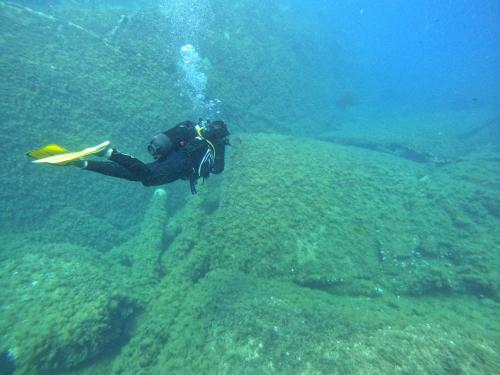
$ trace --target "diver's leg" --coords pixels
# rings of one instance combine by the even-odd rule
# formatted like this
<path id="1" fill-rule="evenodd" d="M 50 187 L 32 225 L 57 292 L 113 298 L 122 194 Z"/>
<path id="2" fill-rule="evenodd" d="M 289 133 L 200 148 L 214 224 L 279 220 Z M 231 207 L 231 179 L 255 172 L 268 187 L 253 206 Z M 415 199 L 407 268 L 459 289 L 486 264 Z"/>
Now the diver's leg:
<path id="1" fill-rule="evenodd" d="M 148 178 L 151 172 L 147 165 L 138 159 L 126 154 L 121 153 L 115 149 L 113 149 L 108 159 L 116 163 L 140 178 L 142 180 Z"/>
<path id="2" fill-rule="evenodd" d="M 140 177 L 131 171 L 120 165 L 113 162 L 108 162 L 88 160 L 83 167 L 83 169 L 96 172 L 105 175 L 124 179 L 132 181 L 141 181 Z"/>

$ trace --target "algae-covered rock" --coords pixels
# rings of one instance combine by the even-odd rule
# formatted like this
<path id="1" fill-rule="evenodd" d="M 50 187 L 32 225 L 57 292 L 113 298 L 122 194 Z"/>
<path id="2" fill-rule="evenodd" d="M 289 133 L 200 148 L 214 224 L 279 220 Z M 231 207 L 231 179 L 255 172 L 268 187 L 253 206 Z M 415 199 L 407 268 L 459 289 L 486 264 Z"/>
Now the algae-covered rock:
<path id="1" fill-rule="evenodd" d="M 0 330 L 2 347 L 17 363 L 19 374 L 212 374 L 498 373 L 498 314 L 499 278 L 498 235 L 500 174 L 497 155 L 488 154 L 459 158 L 466 148 L 431 130 L 414 135 L 405 131 L 410 127 L 419 128 L 424 119 L 390 118 L 391 127 L 376 126 L 371 113 L 350 128 L 333 123 L 332 98 L 343 79 L 334 73 L 341 60 L 329 49 L 313 48 L 334 36 L 314 19 L 308 24 L 286 1 L 212 1 L 208 4 L 215 17 L 205 24 L 197 42 L 207 79 L 206 98 L 221 98 L 220 108 L 234 135 L 235 130 L 296 133 L 333 140 L 382 143 L 382 152 L 274 134 L 245 134 L 232 139 L 224 174 L 210 178 L 176 215 L 164 209 L 179 206 L 160 191 L 151 198 L 144 187 L 71 168 L 46 168 L 28 163 L 24 152 L 54 141 L 74 150 L 109 138 L 121 150 L 143 158 L 149 135 L 185 118 L 192 104 L 180 96 L 176 66 L 178 47 L 170 29 L 175 24 L 172 9 L 162 15 L 156 7 L 140 10 L 65 2 L 35 12 L 0 0 L 0 89 L 7 94 L 0 103 L 0 121 L 9 146 L 0 152 L 6 172 L 2 192 L 0 271 Z M 446 162 L 416 163 L 398 156 L 410 152 Z M 34 230 L 22 237 L 6 232 Z M 336 137 L 326 137 L 334 128 Z M 457 117 L 447 119 L 451 127 Z"/>
<path id="2" fill-rule="evenodd" d="M 307 370 L 309 361 L 315 362 L 317 371 L 334 367 L 334 362 L 316 362 L 317 343 L 348 337 L 358 330 L 343 310 L 335 306 L 335 301 L 329 294 L 298 287 L 288 283 L 270 282 L 252 278 L 242 274 L 220 273 L 209 274 L 196 288 L 196 292 L 206 294 L 207 301 L 203 313 L 209 335 L 207 339 L 211 354 L 219 358 L 216 366 L 217 372 L 228 373 L 247 371 L 251 373 L 263 372 L 296 373 Z"/>
<path id="3" fill-rule="evenodd" d="M 430 324 L 420 324 L 416 326 L 411 325 L 401 328 L 388 326 L 374 331 L 369 335 L 364 334 L 335 342 L 331 342 L 326 345 L 320 344 L 317 348 L 324 360 L 334 363 L 332 374 L 355 374 L 392 373 L 396 374 L 425 373 L 493 373 L 498 370 L 497 351 L 491 344 L 479 345 L 473 340 L 463 337 L 459 331 L 447 332 L 447 328 Z M 313 369 L 310 373 L 316 373 Z"/>
<path id="4" fill-rule="evenodd" d="M 193 257 L 202 254 L 208 257 L 210 268 L 222 268 L 237 269 L 254 275 L 291 280 L 301 283 L 317 282 L 334 287 L 362 277 L 377 265 L 375 253 L 361 251 L 371 246 L 372 239 L 362 234 L 374 229 L 372 223 L 367 220 L 363 221 L 362 213 L 349 211 L 347 204 L 350 198 L 341 185 L 355 179 L 348 170 L 340 165 L 349 162 L 338 155 L 329 152 L 328 145 L 319 143 L 316 151 L 301 140 L 289 137 L 254 135 L 242 138 L 241 144 L 235 146 L 220 190 L 218 208 L 208 215 L 204 209 L 205 202 L 193 203 L 189 219 L 166 257 L 166 262 L 176 262 L 180 259 L 178 253 L 189 253 Z M 199 239 L 190 244 L 185 237 Z M 214 249 L 207 254 L 205 247 Z M 354 157 L 345 153 L 350 160 Z"/>
<path id="5" fill-rule="evenodd" d="M 487 373 L 496 367 L 498 351 L 492 343 L 497 335 L 489 330 L 494 326 L 495 305 L 460 300 L 448 302 L 387 297 L 381 299 L 342 297 L 301 287 L 288 282 L 264 280 L 236 272 L 211 271 L 194 286 L 166 279 L 140 321 L 134 336 L 115 360 L 113 374 L 202 373 L 233 374 L 334 374 L 393 373 L 396 366 L 401 373 L 430 372 L 469 372 L 479 368 L 479 373 Z M 438 307 L 446 309 L 446 316 L 441 314 Z M 482 336 L 483 343 L 475 341 Z"/>
<path id="6" fill-rule="evenodd" d="M 7 347 L 15 357 L 19 374 L 45 374 L 76 368 L 120 347 L 123 342 L 127 340 L 129 324 L 137 309 L 135 302 L 125 294 L 120 281 L 121 275 L 118 269 L 111 263 L 104 261 L 99 252 L 69 244 L 45 244 L 41 249 L 32 243 L 16 238 L 10 238 L 4 244 L 0 266 L 0 278 L 3 284 L 0 292 L 2 301 L 0 327 L 2 345 Z"/>
<path id="7" fill-rule="evenodd" d="M 241 373 L 330 374 L 391 373 L 395 367 L 401 367 L 402 373 L 435 372 L 467 372 L 479 366 L 483 371 L 497 367 L 497 351 L 489 340 L 486 345 L 479 345 L 472 339 L 464 338 L 459 328 L 445 328 L 428 315 L 432 305 L 424 302 L 416 309 L 421 317 L 414 319 L 409 311 L 413 301 L 401 301 L 401 311 L 396 313 L 389 308 L 370 299 L 359 298 L 355 299 L 340 298 L 323 293 L 280 283 L 251 279 L 242 275 L 209 275 L 199 288 L 205 287 L 210 300 L 207 307 L 203 310 L 207 320 L 214 322 L 210 328 L 209 344 L 218 359 L 216 373 Z M 451 364 L 448 358 L 458 358 Z"/>
<path id="8" fill-rule="evenodd" d="M 484 235 L 479 243 L 476 236 L 477 206 L 464 209 L 472 187 L 463 183 L 456 169 L 427 170 L 408 161 L 377 153 L 320 142 L 274 135 L 253 134 L 239 137 L 227 156 L 226 172 L 199 185 L 199 195 L 190 198 L 183 209 L 171 218 L 165 213 L 166 196 L 161 190 L 153 196 L 137 236 L 114 248 L 105 255 L 108 262 L 121 264 L 127 275 L 126 292 L 140 303 L 143 313 L 136 319 L 130 339 L 108 364 L 108 372 L 113 374 L 212 373 L 386 373 L 397 367 L 403 372 L 470 372 L 473 367 L 485 373 L 497 366 L 495 302 L 462 296 L 468 294 L 494 297 L 498 289 L 494 257 L 481 255 L 479 246 L 490 245 L 495 237 Z M 454 178 L 455 201 L 447 199 L 445 179 Z M 481 217 L 481 226 L 494 225 L 495 216 Z M 491 191 L 481 190 L 480 196 L 491 196 Z"/>
<path id="9" fill-rule="evenodd" d="M 52 243 L 55 242 L 67 242 L 72 244 L 95 249 L 104 252 L 109 251 L 111 248 L 124 241 L 127 233 L 117 228 L 107 221 L 95 217 L 85 211 L 79 210 L 71 207 L 63 208 L 63 209 L 39 223 L 34 224 L 36 231 L 28 233 L 28 237 L 34 242 Z"/>
<path id="10" fill-rule="evenodd" d="M 222 183 L 219 188 L 189 202 L 182 229 L 164 256 L 165 273 L 170 271 L 195 281 L 212 269 L 230 269 L 261 277 L 290 281 L 302 286 L 338 294 L 378 296 L 385 290 L 406 294 L 462 293 L 482 289 L 482 294 L 495 297 L 498 292 L 498 260 L 492 251 L 484 255 L 481 249 L 495 247 L 494 227 L 499 220 L 485 208 L 474 204 L 469 197 L 480 193 L 485 203 L 495 199 L 496 192 L 461 179 L 457 171 L 465 166 L 441 168 L 430 171 L 419 164 L 388 155 L 299 138 L 256 134 L 241 137 L 234 145 Z M 471 277 L 465 274 L 480 273 L 471 286 Z M 470 174 L 481 172 L 471 167 Z"/>
<path id="11" fill-rule="evenodd" d="M 337 314 L 331 308 L 331 296 L 307 289 L 294 287 L 287 284 L 264 282 L 238 273 L 214 272 L 209 274 L 192 289 L 185 284 L 165 283 L 143 318 L 143 325 L 125 349 L 125 353 L 115 364 L 115 373 L 134 372 L 156 373 L 167 372 L 204 373 L 210 372 L 237 373 L 245 368 L 252 373 L 266 368 L 269 361 L 276 361 L 276 366 L 283 370 L 290 370 L 300 363 L 300 354 L 304 357 L 313 353 L 315 348 L 308 344 L 325 337 L 340 337 L 347 334 L 351 328 L 342 313 Z"/>
<path id="12" fill-rule="evenodd" d="M 142 299 L 147 299 L 147 295 L 146 290 L 156 285 L 162 273 L 160 269 L 159 261 L 162 254 L 165 250 L 167 212 L 166 211 L 167 193 L 163 188 L 157 188 L 154 193 L 145 214 L 138 233 L 123 243 L 118 244 L 109 251 L 106 255 L 110 262 L 118 263 L 126 268 L 131 278 L 133 278 L 134 290 L 138 293 L 138 297 Z"/>
<path id="13" fill-rule="evenodd" d="M 129 228 L 141 220 L 141 209 L 145 208 L 149 192 L 140 184 L 108 178 L 72 168 L 48 168 L 31 164 L 25 153 L 51 143 L 57 143 L 70 150 L 77 150 L 109 139 L 122 150 L 142 158 L 146 156 L 145 146 L 150 136 L 183 118 L 182 102 L 175 85 L 175 76 L 168 74 L 155 63 L 148 64 L 146 60 L 134 52 L 121 51 L 106 41 L 105 36 L 79 25 L 80 16 L 71 17 L 68 13 L 52 15 L 28 10 L 11 3 L 0 2 L 0 33 L 3 43 L 0 58 L 0 90 L 5 94 L 0 104 L 0 119 L 3 131 L 12 147 L 0 150 L 4 171 L 15 171 L 2 181 L 3 187 L 0 198 L 4 204 L 0 217 L 0 226 L 7 230 L 32 229 L 33 218 L 44 219 L 68 207 L 83 211 L 111 223 L 118 228 Z M 74 14 L 86 13 L 84 19 L 92 19 L 91 10 L 81 6 Z M 100 14 L 101 24 L 107 24 Z M 109 17 L 116 15 L 113 10 Z"/>

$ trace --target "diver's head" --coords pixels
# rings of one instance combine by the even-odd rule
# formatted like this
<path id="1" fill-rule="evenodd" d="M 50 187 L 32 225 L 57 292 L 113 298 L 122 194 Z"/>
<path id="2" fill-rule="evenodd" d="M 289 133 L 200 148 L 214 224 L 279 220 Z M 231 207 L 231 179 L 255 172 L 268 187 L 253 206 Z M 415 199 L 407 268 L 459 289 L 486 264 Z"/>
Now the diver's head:
<path id="1" fill-rule="evenodd" d="M 226 142 L 227 138 L 230 134 L 225 123 L 220 120 L 216 120 L 218 121 L 209 122 L 204 126 L 203 137 L 216 142 Z"/>
<path id="2" fill-rule="evenodd" d="M 173 148 L 172 142 L 168 136 L 163 133 L 158 133 L 160 134 L 155 135 L 147 147 L 148 151 L 153 157 L 156 160 L 160 159 L 167 156 Z"/>

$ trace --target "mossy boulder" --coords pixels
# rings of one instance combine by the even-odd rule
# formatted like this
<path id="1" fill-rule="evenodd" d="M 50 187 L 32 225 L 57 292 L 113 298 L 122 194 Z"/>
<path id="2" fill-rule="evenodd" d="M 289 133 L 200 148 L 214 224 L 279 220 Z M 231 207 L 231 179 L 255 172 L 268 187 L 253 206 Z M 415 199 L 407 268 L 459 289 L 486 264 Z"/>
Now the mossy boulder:
<path id="1" fill-rule="evenodd" d="M 43 243 L 66 242 L 71 244 L 106 252 L 124 241 L 129 233 L 116 227 L 107 221 L 96 217 L 85 211 L 70 207 L 66 207 L 50 216 L 45 220 L 33 223 L 34 232 L 29 232 L 26 237 L 35 243 Z"/>
<path id="2" fill-rule="evenodd" d="M 46 14 L 31 11 L 12 3 L 0 2 L 0 30 L 2 49 L 0 60 L 1 89 L 5 94 L 0 104 L 0 121 L 11 146 L 0 151 L 5 170 L 15 171 L 2 181 L 3 187 L 0 196 L 4 203 L 0 223 L 1 229 L 21 231 L 32 228 L 33 217 L 44 219 L 68 207 L 83 211 L 104 220 L 121 229 L 140 223 L 142 204 L 150 193 L 139 184 L 107 178 L 71 168 L 47 168 L 29 163 L 26 152 L 51 143 L 57 143 L 70 150 L 76 150 L 96 144 L 108 139 L 121 149 L 142 158 L 147 154 L 145 147 L 151 135 L 170 126 L 185 116 L 175 83 L 176 76 L 168 74 L 155 63 L 150 63 L 134 51 L 123 51 L 107 42 L 103 36 L 93 30 L 90 24 L 78 25 L 83 12 L 88 20 L 93 18 L 89 9 L 77 8 L 72 15 L 66 7 L 63 14 L 51 15 L 51 9 L 45 9 Z M 102 25 L 114 26 L 115 11 L 111 9 L 107 20 L 101 13 L 97 17 Z M 134 205 L 130 205 L 130 197 L 134 197 Z"/>
<path id="3" fill-rule="evenodd" d="M 42 248 L 35 248 L 31 242 L 18 238 L 9 238 L 1 255 L 0 276 L 2 280 L 1 296 L 2 297 L 0 331 L 3 338 L 2 342 L 15 356 L 19 374 L 52 373 L 76 368 L 117 349 L 127 340 L 131 321 L 137 311 L 137 304 L 124 293 L 120 270 L 102 257 L 101 253 L 66 243 L 58 244 L 44 244 Z"/>
<path id="4" fill-rule="evenodd" d="M 485 317 L 494 317 L 496 305 L 474 301 L 454 300 L 448 301 L 387 296 L 376 298 L 338 296 L 286 282 L 253 277 L 242 273 L 216 270 L 209 272 L 194 285 L 178 283 L 166 278 L 145 313 L 139 320 L 134 336 L 113 363 L 112 374 L 201 373 L 234 374 L 335 374 L 392 373 L 396 365 L 404 373 L 428 372 L 443 373 L 451 372 L 492 371 L 498 364 L 497 351 L 493 343 L 497 335 L 490 331 L 496 322 L 490 320 L 483 326 Z M 476 341 L 478 337 L 484 338 L 480 345 Z M 450 320 L 458 324 L 450 325 Z"/>
<path id="5" fill-rule="evenodd" d="M 494 191 L 462 179 L 460 171 L 468 166 L 463 164 L 430 170 L 425 166 L 391 155 L 305 139 L 275 135 L 253 134 L 234 139 L 223 181 L 209 181 L 209 191 L 188 203 L 180 232 L 163 258 L 165 273 L 172 272 L 182 278 L 196 281 L 210 270 L 219 269 L 233 270 L 259 277 L 290 281 L 298 285 L 339 294 L 375 296 L 386 290 L 411 295 L 443 293 L 461 293 L 480 288 L 487 296 L 497 296 L 499 279 L 495 270 L 499 262 L 492 253 L 484 254 L 481 249 L 495 246 L 494 229 L 499 220 L 485 208 L 470 200 L 470 195 L 495 198 Z M 468 174 L 480 174 L 472 163 L 468 168 Z"/>

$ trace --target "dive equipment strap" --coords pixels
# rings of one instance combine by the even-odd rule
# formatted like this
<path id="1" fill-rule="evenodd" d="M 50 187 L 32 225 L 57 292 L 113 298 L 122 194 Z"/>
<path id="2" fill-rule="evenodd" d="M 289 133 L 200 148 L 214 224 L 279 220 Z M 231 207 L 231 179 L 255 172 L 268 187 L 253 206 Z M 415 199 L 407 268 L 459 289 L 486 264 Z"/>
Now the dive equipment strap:
<path id="1" fill-rule="evenodd" d="M 190 183 L 190 187 L 192 195 L 196 195 L 197 194 L 196 183 L 196 176 L 195 178 L 194 176 L 189 179 Z"/>

